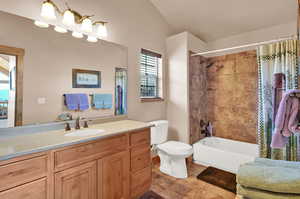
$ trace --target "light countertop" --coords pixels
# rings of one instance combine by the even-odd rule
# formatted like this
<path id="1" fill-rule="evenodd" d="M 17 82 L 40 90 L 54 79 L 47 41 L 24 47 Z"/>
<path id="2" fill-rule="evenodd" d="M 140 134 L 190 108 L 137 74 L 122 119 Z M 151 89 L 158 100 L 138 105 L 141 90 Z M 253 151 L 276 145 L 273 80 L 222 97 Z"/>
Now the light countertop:
<path id="1" fill-rule="evenodd" d="M 122 121 L 106 122 L 108 123 L 97 124 L 89 126 L 89 129 L 100 129 L 106 131 L 95 135 L 88 136 L 84 136 L 76 137 L 65 136 L 65 134 L 74 131 L 74 130 L 66 132 L 64 129 L 60 130 L 51 131 L 32 134 L 20 135 L 15 136 L 6 138 L 0 138 L 0 161 L 9 159 L 23 155 L 54 149 L 71 145 L 89 141 L 93 140 L 106 138 L 111 136 L 145 128 L 152 126 L 148 123 L 129 120 L 120 120 Z"/>

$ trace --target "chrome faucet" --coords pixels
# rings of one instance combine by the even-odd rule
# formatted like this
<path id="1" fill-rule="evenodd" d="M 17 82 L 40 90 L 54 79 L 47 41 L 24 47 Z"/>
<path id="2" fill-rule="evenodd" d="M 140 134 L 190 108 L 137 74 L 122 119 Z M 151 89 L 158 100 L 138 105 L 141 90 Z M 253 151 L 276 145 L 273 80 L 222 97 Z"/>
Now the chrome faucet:
<path id="1" fill-rule="evenodd" d="M 71 129 L 70 124 L 67 122 L 66 121 L 65 127 L 65 131 L 70 131 Z"/>
<path id="2" fill-rule="evenodd" d="M 76 130 L 80 129 L 80 119 L 79 115 L 76 119 L 75 124 L 75 129 L 78 129 Z"/>
<path id="3" fill-rule="evenodd" d="M 88 128 L 88 121 L 86 119 L 84 122 L 84 128 Z"/>

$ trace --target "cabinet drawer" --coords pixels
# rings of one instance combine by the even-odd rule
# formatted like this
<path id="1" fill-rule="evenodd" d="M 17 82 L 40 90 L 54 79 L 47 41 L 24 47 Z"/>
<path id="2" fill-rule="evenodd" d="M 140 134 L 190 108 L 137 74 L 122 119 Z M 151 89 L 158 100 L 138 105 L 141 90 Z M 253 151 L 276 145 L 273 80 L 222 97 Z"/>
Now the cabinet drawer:
<path id="1" fill-rule="evenodd" d="M 135 132 L 130 134 L 130 143 L 132 146 L 142 144 L 150 144 L 150 130 L 149 128 L 141 131 Z"/>
<path id="2" fill-rule="evenodd" d="M 116 136 L 114 137 L 101 140 L 92 142 L 86 144 L 82 144 L 69 147 L 59 150 L 55 152 L 55 169 L 73 166 L 82 163 L 90 161 L 94 159 L 97 159 L 110 154 L 119 152 L 127 149 L 127 143 L 128 145 L 127 136 L 125 135 L 119 135 L 121 136 Z"/>
<path id="3" fill-rule="evenodd" d="M 46 189 L 47 183 L 45 178 L 26 184 L 10 189 L 6 191 L 0 192 L 0 198 L 3 199 L 46 199 L 47 197 L 47 187 Z"/>
<path id="4" fill-rule="evenodd" d="M 22 185 L 6 191 L 0 192 L 0 198 L 3 199 L 46 199 L 47 197 L 47 180 L 44 178 L 42 179 Z"/>
<path id="5" fill-rule="evenodd" d="M 134 172 L 138 171 L 147 167 L 151 165 L 151 156 L 150 147 L 149 145 L 145 145 L 141 147 L 135 147 L 131 149 L 131 171 Z"/>
<path id="6" fill-rule="evenodd" d="M 1 191 L 32 181 L 46 176 L 47 168 L 47 156 L 40 156 L 42 157 L 38 157 L 21 161 L 0 166 L 0 191 Z"/>
<path id="7" fill-rule="evenodd" d="M 137 198 L 139 197 L 150 189 L 151 183 L 151 176 L 152 178 L 151 171 L 152 173 L 151 167 L 148 167 L 131 175 L 131 198 Z"/>

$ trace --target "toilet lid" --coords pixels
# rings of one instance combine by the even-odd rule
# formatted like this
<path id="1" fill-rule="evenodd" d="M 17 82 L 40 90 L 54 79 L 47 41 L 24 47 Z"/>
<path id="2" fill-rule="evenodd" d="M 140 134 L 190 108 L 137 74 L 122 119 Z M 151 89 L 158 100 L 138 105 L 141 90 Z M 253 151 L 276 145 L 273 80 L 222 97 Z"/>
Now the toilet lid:
<path id="1" fill-rule="evenodd" d="M 169 141 L 162 144 L 159 144 L 157 147 L 161 150 L 162 150 L 167 153 L 177 155 L 188 155 L 193 153 L 193 149 L 191 145 L 185 143 L 174 141 Z"/>

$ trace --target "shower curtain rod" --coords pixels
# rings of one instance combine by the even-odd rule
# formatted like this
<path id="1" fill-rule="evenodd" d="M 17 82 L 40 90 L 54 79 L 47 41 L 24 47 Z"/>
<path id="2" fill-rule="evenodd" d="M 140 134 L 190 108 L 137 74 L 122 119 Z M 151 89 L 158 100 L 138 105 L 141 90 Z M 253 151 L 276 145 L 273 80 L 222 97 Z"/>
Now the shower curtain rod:
<path id="1" fill-rule="evenodd" d="M 205 55 L 210 54 L 223 52 L 228 51 L 235 50 L 243 48 L 252 47 L 268 44 L 274 43 L 291 39 L 296 39 L 296 35 L 291 35 L 293 36 L 279 38 L 279 39 L 272 40 L 260 42 L 249 44 L 238 46 L 227 48 L 215 50 L 209 51 L 198 53 L 192 54 L 191 56 Z"/>

